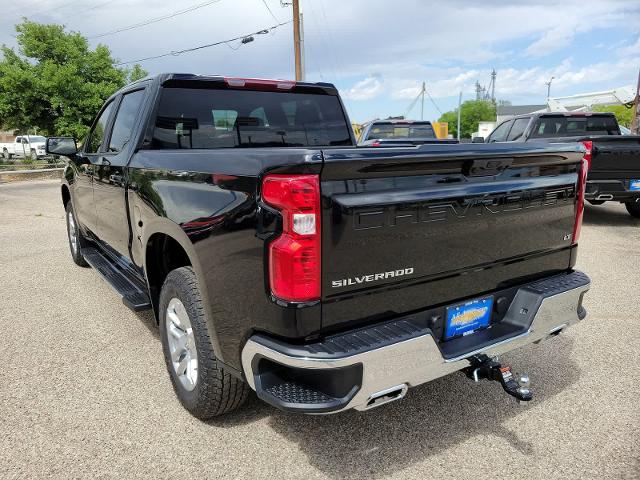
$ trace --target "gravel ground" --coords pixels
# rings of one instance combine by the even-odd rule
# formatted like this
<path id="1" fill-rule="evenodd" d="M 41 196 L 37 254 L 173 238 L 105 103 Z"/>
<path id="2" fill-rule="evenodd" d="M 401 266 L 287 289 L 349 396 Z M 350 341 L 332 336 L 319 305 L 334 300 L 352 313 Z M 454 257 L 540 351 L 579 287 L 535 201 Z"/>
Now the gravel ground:
<path id="1" fill-rule="evenodd" d="M 252 398 L 246 407 L 233 416 L 205 423 L 192 418 L 175 399 L 162 359 L 158 332 L 150 315 L 130 312 L 94 271 L 74 266 L 69 255 L 58 181 L 41 181 L 0 185 L 0 277 L 3 293 L 0 305 L 2 366 L 0 377 L 0 478 L 135 478 L 368 478 L 515 478 L 533 479 L 640 478 L 640 360 L 640 319 L 638 313 L 638 286 L 640 282 L 640 221 L 633 220 L 619 204 L 587 208 L 578 265 L 592 277 L 593 285 L 586 299 L 588 319 L 552 341 L 524 348 L 505 357 L 517 370 L 529 372 L 536 397 L 529 405 L 519 406 L 492 383 L 473 384 L 458 373 L 411 390 L 404 400 L 366 413 L 355 411 L 323 418 L 282 413 Z"/>

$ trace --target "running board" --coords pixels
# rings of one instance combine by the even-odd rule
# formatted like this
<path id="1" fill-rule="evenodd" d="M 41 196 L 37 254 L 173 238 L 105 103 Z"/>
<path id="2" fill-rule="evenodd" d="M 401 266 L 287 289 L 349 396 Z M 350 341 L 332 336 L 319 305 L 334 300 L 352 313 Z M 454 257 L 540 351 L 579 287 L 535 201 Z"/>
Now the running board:
<path id="1" fill-rule="evenodd" d="M 83 248 L 82 253 L 86 261 L 102 276 L 105 281 L 111 285 L 122 298 L 123 303 L 129 308 L 135 311 L 140 311 L 150 309 L 151 305 L 150 299 L 148 294 L 138 280 L 112 262 L 96 248 Z"/>

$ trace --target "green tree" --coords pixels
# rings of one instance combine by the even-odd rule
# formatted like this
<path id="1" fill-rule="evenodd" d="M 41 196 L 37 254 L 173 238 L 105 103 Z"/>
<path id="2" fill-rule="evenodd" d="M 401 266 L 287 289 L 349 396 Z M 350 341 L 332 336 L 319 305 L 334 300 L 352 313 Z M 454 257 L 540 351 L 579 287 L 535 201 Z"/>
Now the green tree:
<path id="1" fill-rule="evenodd" d="M 619 124 L 624 126 L 628 128 L 631 126 L 632 118 L 632 108 L 628 108 L 623 105 L 600 105 L 594 107 L 594 111 L 601 112 L 608 112 L 614 114 Z"/>
<path id="2" fill-rule="evenodd" d="M 38 132 L 47 135 L 71 135 L 81 139 L 85 136 L 94 117 L 106 99 L 113 93 L 128 82 L 145 76 L 146 72 L 137 64 L 130 70 L 115 67 L 111 53 L 105 45 L 99 45 L 92 51 L 86 39 L 78 32 L 66 32 L 63 26 L 41 24 L 24 19 L 21 24 L 16 25 L 18 52 L 4 45 L 0 49 L 4 57 L 0 62 L 0 122 L 4 128 L 22 130 L 38 127 Z"/>
<path id="3" fill-rule="evenodd" d="M 461 108 L 461 138 L 470 138 L 471 134 L 477 131 L 479 122 L 484 121 L 496 121 L 496 109 L 495 104 L 489 101 L 477 100 L 470 100 L 462 103 Z M 453 111 L 446 112 L 439 118 L 439 122 L 444 122 L 448 123 L 449 133 L 456 137 L 457 135 L 457 124 L 458 110 L 456 109 Z"/>

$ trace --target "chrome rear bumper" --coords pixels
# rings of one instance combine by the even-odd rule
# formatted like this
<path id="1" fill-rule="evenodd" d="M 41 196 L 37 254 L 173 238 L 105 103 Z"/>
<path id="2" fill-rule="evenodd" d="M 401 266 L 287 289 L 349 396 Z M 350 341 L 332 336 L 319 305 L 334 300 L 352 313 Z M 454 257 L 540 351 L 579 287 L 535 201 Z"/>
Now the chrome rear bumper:
<path id="1" fill-rule="evenodd" d="M 262 399 L 282 409 L 310 413 L 332 413 L 352 408 L 364 410 L 402 397 L 408 388 L 433 380 L 469 366 L 469 358 L 480 353 L 495 356 L 554 335 L 583 319 L 587 315 L 582 305 L 582 297 L 591 285 L 588 277 L 580 272 L 573 272 L 523 286 L 519 289 L 502 321 L 514 327 L 513 335 L 448 358 L 442 352 L 429 329 L 400 320 L 344 334 L 313 344 L 303 346 L 289 345 L 261 335 L 254 335 L 247 342 L 242 353 L 242 363 L 246 380 Z M 323 385 L 333 384 L 331 392 L 327 392 Z"/>

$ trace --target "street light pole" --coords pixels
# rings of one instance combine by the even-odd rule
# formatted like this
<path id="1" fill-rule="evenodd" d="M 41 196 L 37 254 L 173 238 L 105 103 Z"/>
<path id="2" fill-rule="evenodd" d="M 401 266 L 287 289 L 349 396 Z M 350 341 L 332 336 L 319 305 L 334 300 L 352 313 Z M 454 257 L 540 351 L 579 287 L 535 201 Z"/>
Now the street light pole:
<path id="1" fill-rule="evenodd" d="M 545 83 L 547 86 L 547 102 L 549 101 L 550 95 L 550 90 L 552 82 L 555 77 L 553 75 L 548 82 L 545 82 Z"/>

